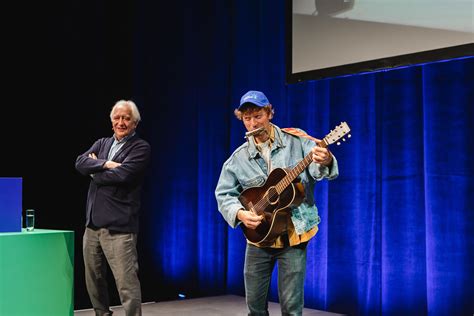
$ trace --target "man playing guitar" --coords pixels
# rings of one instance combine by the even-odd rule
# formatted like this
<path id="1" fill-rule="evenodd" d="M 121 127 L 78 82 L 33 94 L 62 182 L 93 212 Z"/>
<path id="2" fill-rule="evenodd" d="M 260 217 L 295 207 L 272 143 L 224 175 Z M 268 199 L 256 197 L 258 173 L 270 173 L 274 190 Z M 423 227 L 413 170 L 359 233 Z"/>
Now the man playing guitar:
<path id="1" fill-rule="evenodd" d="M 312 139 L 300 129 L 282 129 L 271 123 L 274 111 L 266 96 L 261 91 L 248 91 L 241 98 L 239 107 L 234 111 L 236 117 L 245 124 L 247 141 L 235 150 L 224 164 L 217 185 L 215 193 L 219 210 L 231 227 L 241 226 L 247 239 L 244 272 L 246 299 L 250 315 L 268 315 L 267 305 L 269 286 L 274 265 L 278 260 L 278 279 L 279 297 L 282 314 L 302 315 L 304 303 L 303 291 L 306 268 L 306 247 L 308 242 L 317 232 L 320 220 L 313 194 L 316 181 L 324 179 L 335 179 L 338 175 L 337 160 L 320 140 Z"/>

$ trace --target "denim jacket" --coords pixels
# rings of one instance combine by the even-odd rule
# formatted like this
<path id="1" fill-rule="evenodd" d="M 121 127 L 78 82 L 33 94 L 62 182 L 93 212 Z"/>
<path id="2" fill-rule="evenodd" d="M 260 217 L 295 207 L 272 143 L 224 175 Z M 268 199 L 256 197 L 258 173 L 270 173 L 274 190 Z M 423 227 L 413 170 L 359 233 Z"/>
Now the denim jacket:
<path id="1" fill-rule="evenodd" d="M 215 194 L 219 210 L 229 225 L 234 228 L 240 223 L 236 217 L 238 210 L 244 208 L 238 199 L 241 192 L 249 187 L 262 186 L 268 177 L 267 164 L 260 154 L 252 137 L 248 141 L 236 149 L 224 164 L 216 187 Z M 314 163 L 310 164 L 299 176 L 300 181 L 305 186 L 306 197 L 300 205 L 292 210 L 291 219 L 297 234 L 301 235 L 319 224 L 320 220 L 314 200 L 314 190 L 315 182 L 324 178 L 333 179 L 338 176 L 338 166 L 334 155 L 331 168 Z M 271 150 L 271 162 L 272 170 L 276 168 L 292 168 L 306 156 L 315 145 L 315 142 L 309 139 L 296 136 L 284 132 L 278 127 L 273 124 L 275 136 Z"/>

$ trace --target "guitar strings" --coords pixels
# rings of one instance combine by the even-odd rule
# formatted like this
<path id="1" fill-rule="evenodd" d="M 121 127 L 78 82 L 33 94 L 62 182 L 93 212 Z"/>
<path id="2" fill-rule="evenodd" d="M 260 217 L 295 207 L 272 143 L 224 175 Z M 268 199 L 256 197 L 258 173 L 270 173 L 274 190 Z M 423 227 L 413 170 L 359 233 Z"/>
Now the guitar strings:
<path id="1" fill-rule="evenodd" d="M 277 195 L 281 195 L 287 187 L 307 166 L 311 161 L 311 153 L 305 156 L 297 165 L 297 166 L 286 175 L 274 186 L 276 190 L 269 193 L 268 194 L 268 190 L 254 206 L 254 209 L 256 209 L 258 215 L 258 210 L 262 210 L 262 214 L 265 208 L 270 205 L 269 201 L 275 196 L 275 191 Z M 335 130 L 342 129 L 342 135 L 347 134 L 350 130 L 346 122 L 341 122 L 341 124 L 335 128 Z M 335 131 L 331 131 L 329 135 L 325 136 L 322 141 L 316 142 L 318 146 L 325 148 L 331 143 L 326 139 Z M 338 135 L 337 139 L 334 139 L 333 142 L 341 138 L 343 136 Z M 308 135 L 306 138 L 315 139 Z M 343 124 L 345 124 L 345 131 Z M 282 191 L 279 194 L 278 191 Z M 266 195 L 269 198 L 265 198 Z M 292 178 L 292 180 L 288 179 Z"/>
<path id="2" fill-rule="evenodd" d="M 291 184 L 291 180 L 288 178 L 296 178 L 296 176 L 300 174 L 305 167 L 303 168 L 304 164 L 308 162 L 311 158 L 309 153 L 305 158 L 298 163 L 296 167 L 281 179 L 274 187 L 276 187 L 276 190 L 271 192 L 268 194 L 264 194 L 260 200 L 253 206 L 257 211 L 262 209 L 262 211 L 268 206 L 270 205 L 269 200 L 278 195 L 284 192 L 284 191 L 288 185 Z M 281 193 L 277 194 L 280 189 Z M 281 189 L 284 185 L 285 189 Z M 302 171 L 297 170 L 302 168 Z M 270 198 L 265 198 L 266 195 Z M 303 165 L 300 166 L 301 162 Z M 268 190 L 265 192 L 268 193 Z"/>
<path id="3" fill-rule="evenodd" d="M 269 200 L 274 197 L 281 194 L 277 193 L 279 187 L 281 191 L 281 187 L 283 182 L 288 182 L 286 185 L 288 185 L 292 182 L 289 182 L 286 178 L 293 172 L 291 172 L 287 175 L 274 186 L 277 187 L 277 190 L 273 191 L 268 194 L 264 194 L 260 200 L 255 204 L 254 208 L 258 209 L 257 210 L 261 209 L 265 209 L 266 207 L 270 205 Z M 265 196 L 269 196 L 266 199 Z M 268 193 L 268 190 L 265 192 Z M 284 191 L 283 189 L 282 192 Z"/>

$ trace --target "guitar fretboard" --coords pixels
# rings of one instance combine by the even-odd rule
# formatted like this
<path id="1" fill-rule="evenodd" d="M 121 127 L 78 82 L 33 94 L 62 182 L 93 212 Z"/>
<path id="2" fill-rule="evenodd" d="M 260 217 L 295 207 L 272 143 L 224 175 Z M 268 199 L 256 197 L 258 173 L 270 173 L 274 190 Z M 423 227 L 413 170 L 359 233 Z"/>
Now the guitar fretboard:
<path id="1" fill-rule="evenodd" d="M 311 164 L 312 160 L 312 152 L 311 152 L 306 155 L 304 159 L 299 162 L 286 176 L 277 183 L 275 187 L 277 191 L 278 194 L 281 194 L 304 170 L 306 168 Z M 322 141 L 318 143 L 318 146 L 325 148 L 328 146 L 325 139 L 322 140 Z"/>

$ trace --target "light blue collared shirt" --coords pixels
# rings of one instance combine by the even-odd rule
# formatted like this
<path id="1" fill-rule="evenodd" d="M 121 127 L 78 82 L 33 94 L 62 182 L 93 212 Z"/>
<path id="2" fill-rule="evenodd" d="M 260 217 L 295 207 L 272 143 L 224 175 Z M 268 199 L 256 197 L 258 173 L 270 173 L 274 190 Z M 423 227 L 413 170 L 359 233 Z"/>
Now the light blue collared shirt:
<path id="1" fill-rule="evenodd" d="M 129 139 L 135 135 L 135 132 L 131 133 L 133 134 L 128 135 L 120 140 L 117 140 L 117 139 L 114 134 L 114 141 L 109 151 L 107 159 L 108 160 L 110 161 L 120 149 L 127 141 Z"/>

